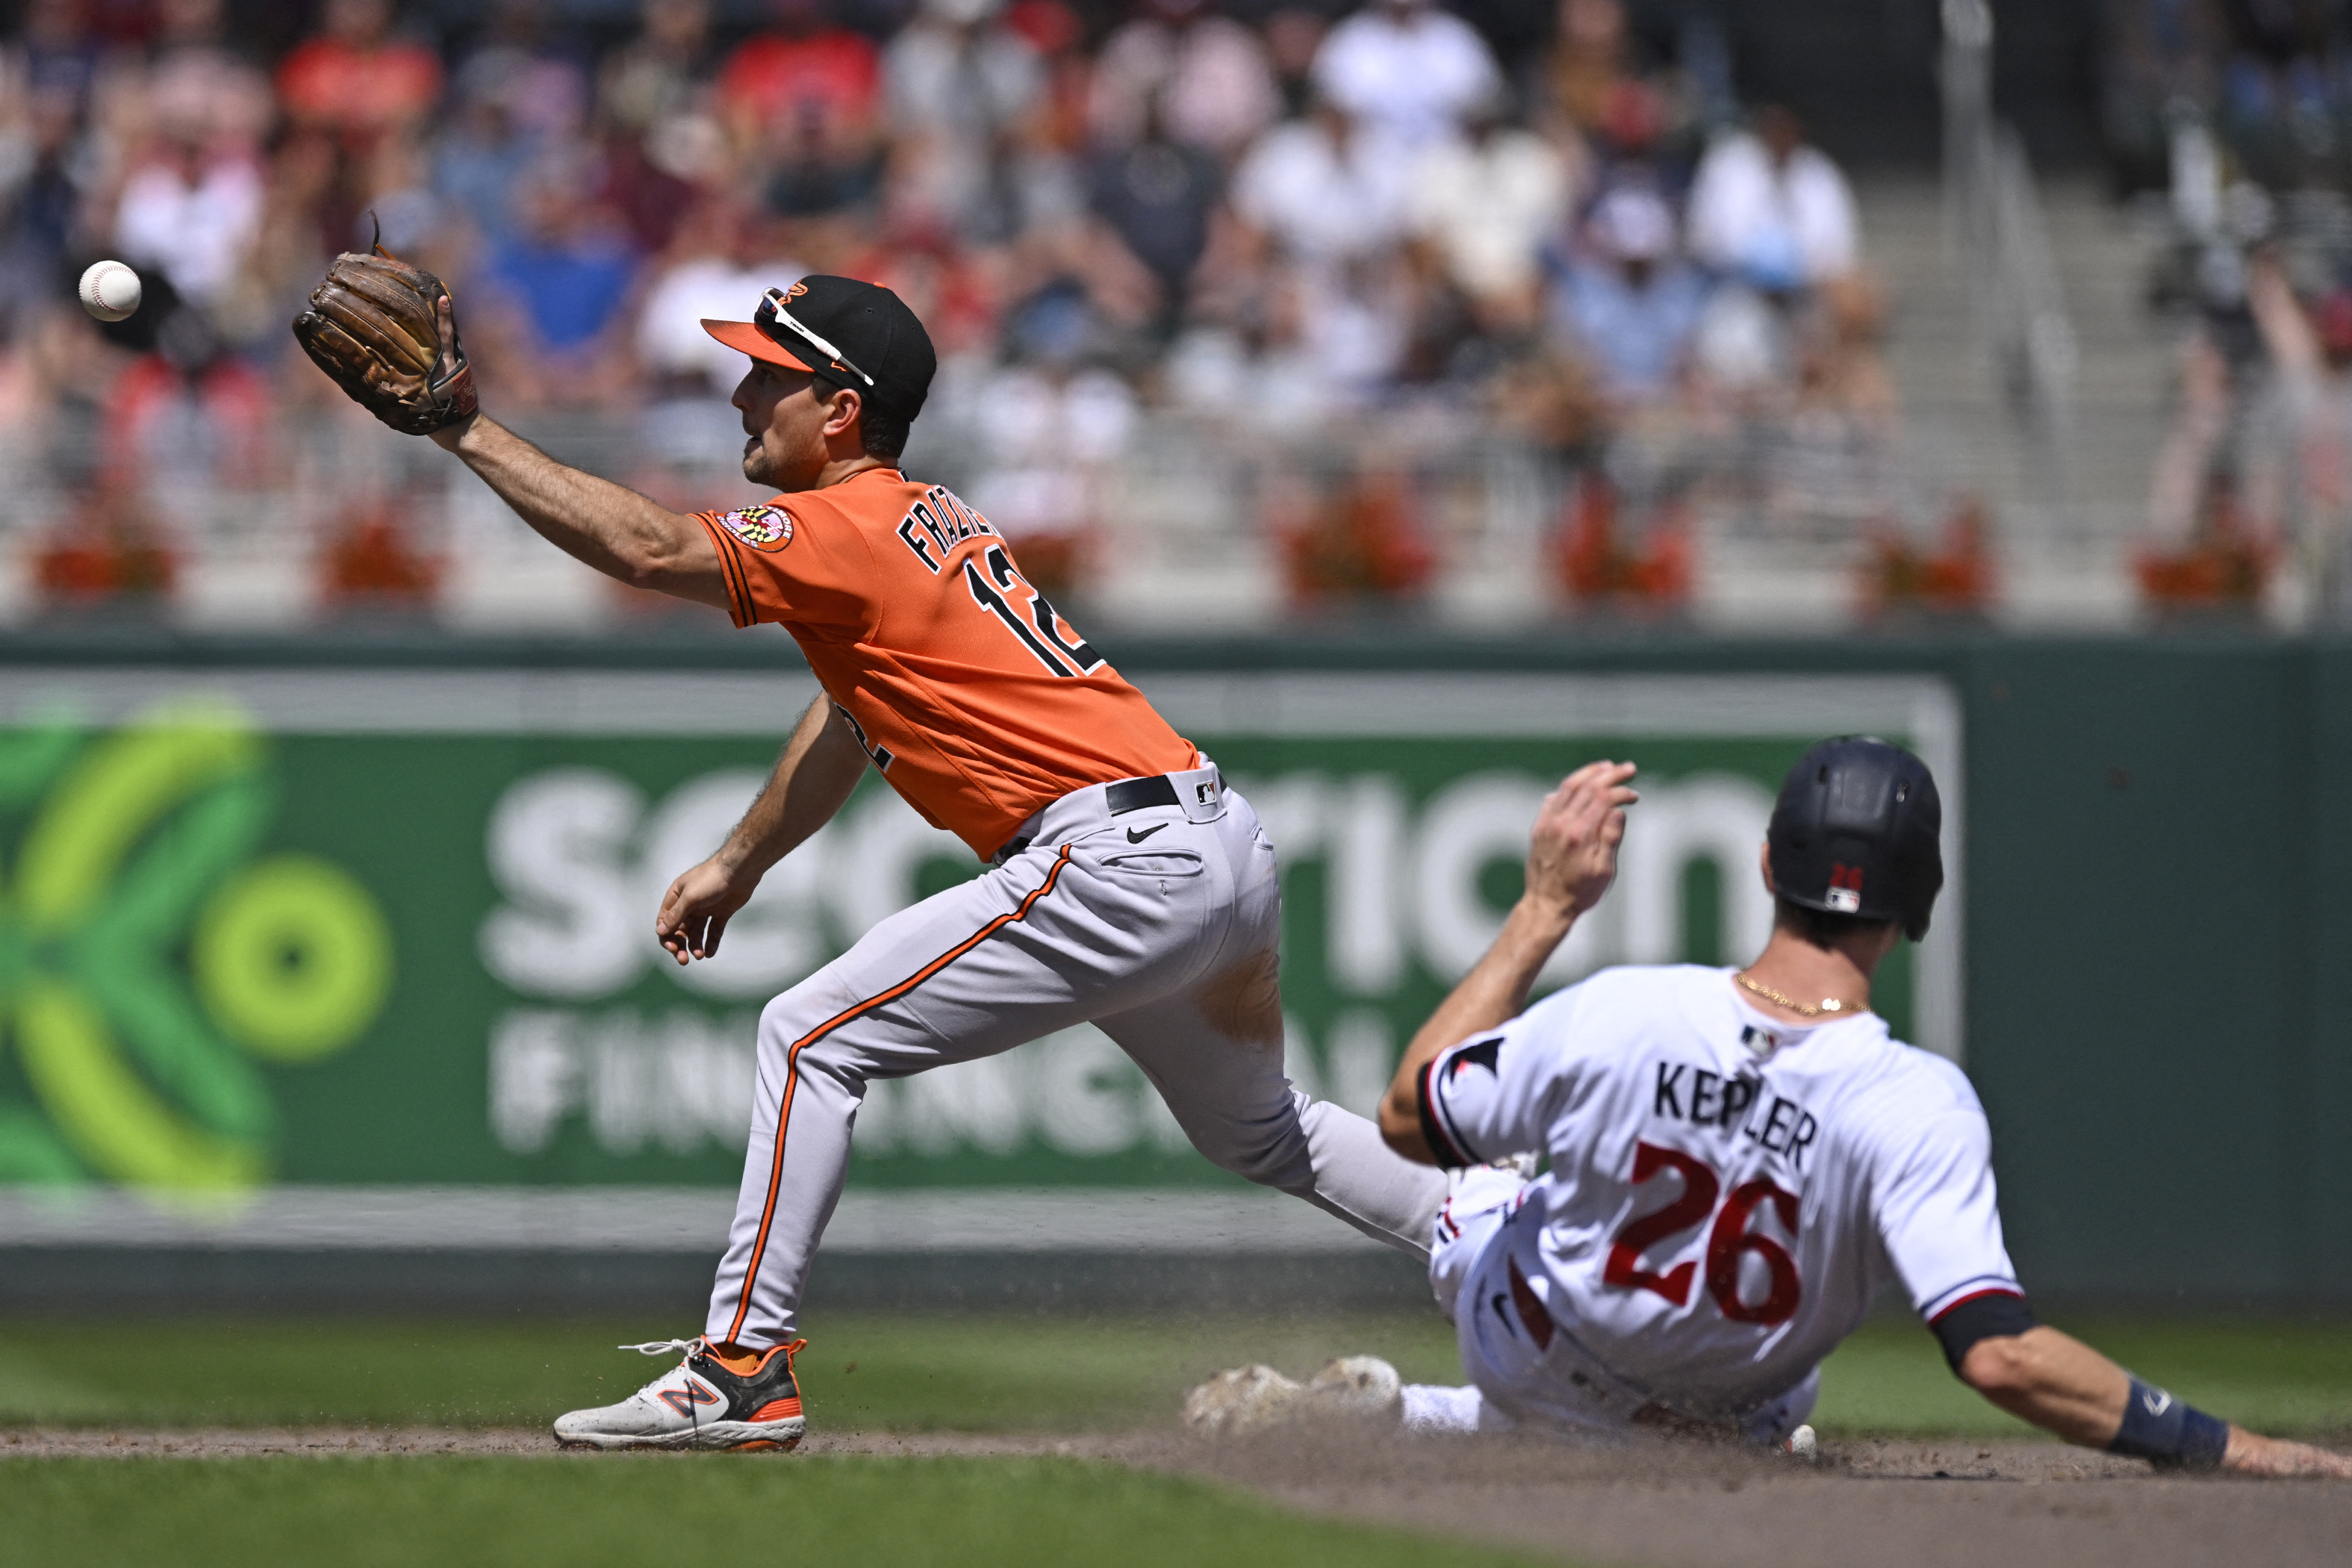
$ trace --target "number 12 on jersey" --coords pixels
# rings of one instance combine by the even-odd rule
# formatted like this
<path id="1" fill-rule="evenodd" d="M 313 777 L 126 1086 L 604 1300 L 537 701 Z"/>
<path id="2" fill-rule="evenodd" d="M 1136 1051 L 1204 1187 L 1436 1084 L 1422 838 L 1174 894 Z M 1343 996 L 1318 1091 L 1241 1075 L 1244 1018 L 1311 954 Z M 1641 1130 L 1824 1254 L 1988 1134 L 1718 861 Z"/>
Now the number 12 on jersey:
<path id="1" fill-rule="evenodd" d="M 977 605 L 1001 620 L 1044 666 L 1056 677 L 1076 677 L 1092 671 L 1105 660 L 1059 618 L 1048 601 L 1017 572 L 1003 546 L 990 545 L 983 553 L 985 572 L 979 560 L 968 557 L 962 565 L 967 585 Z M 1024 616 L 1007 594 L 1026 594 L 1028 614 Z"/>
<path id="2" fill-rule="evenodd" d="M 1706 1248 L 1706 1285 L 1726 1319 L 1771 1326 L 1790 1320 L 1801 1299 L 1801 1284 L 1794 1259 L 1780 1242 L 1748 1229 L 1757 1209 L 1768 1203 L 1793 1241 L 1801 1206 L 1797 1196 L 1760 1175 L 1735 1187 L 1717 1212 L 1721 1180 L 1711 1167 L 1686 1152 L 1642 1142 L 1636 1145 L 1633 1181 L 1638 1186 L 1670 1170 L 1682 1177 L 1683 1192 L 1671 1204 L 1629 1222 L 1612 1241 L 1602 1279 L 1609 1285 L 1653 1291 L 1679 1307 L 1687 1305 L 1697 1263 L 1688 1259 L 1660 1273 L 1643 1268 L 1640 1256 L 1651 1246 L 1715 1217 Z M 1740 1294 L 1741 1259 L 1751 1253 L 1766 1266 L 1770 1286 L 1762 1301 L 1750 1304 Z"/>

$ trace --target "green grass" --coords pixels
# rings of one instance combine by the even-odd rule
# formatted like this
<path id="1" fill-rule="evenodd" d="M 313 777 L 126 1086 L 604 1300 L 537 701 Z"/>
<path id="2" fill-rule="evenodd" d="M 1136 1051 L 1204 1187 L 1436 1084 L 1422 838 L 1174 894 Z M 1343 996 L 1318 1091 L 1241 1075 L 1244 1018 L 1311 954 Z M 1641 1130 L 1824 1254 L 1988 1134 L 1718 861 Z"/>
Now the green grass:
<path id="1" fill-rule="evenodd" d="M 647 1322 L 202 1319 L 103 1327 L 0 1319 L 0 1424 L 539 1426 L 562 1410 L 622 1397 L 665 1364 L 612 1348 L 658 1331 Z M 1433 1312 L 1349 1318 L 1269 1314 L 1248 1318 L 843 1316 L 813 1322 L 799 1364 L 814 1422 L 823 1430 L 1067 1431 L 1171 1424 L 1184 1389 L 1223 1367 L 1260 1360 L 1301 1375 L 1336 1353 L 1384 1354 L 1412 1381 L 1458 1382 L 1450 1332 Z M 2063 1320 L 2061 1324 L 2190 1402 L 2257 1428 L 2284 1434 L 2352 1431 L 2352 1321 Z M 1989 1406 L 1950 1375 L 1931 1336 L 1906 1319 L 1870 1322 L 1828 1362 L 1816 1424 L 1827 1435 L 2031 1436 L 2030 1429 Z"/>
<path id="2" fill-rule="evenodd" d="M 646 1321 L 525 1322 L 352 1320 L 196 1319 L 107 1327 L 0 1319 L 0 1423 L 263 1426 L 327 1424 L 539 1426 L 563 1410 L 620 1399 L 671 1363 L 615 1350 L 660 1331 Z M 1412 1316 L 1154 1320 L 866 1315 L 813 1321 L 797 1364 L 814 1421 L 826 1430 L 1070 1431 L 1172 1424 L 1185 1389 L 1225 1367 L 1259 1360 L 1305 1373 L 1337 1353 L 1379 1352 L 1415 1381 L 1458 1381 L 1450 1331 L 1433 1312 Z"/>
<path id="3" fill-rule="evenodd" d="M 284 1458 L 248 1460 L 22 1460 L 0 1464 L 0 1563 L 206 1565 L 560 1564 L 566 1568 L 722 1561 L 1027 1568 L 1056 1563 L 1118 1563 L 1123 1568 L 1197 1568 L 1209 1563 L 1279 1563 L 1287 1568 L 1468 1568 L 1530 1563 L 1526 1557 L 1382 1530 L 1302 1520 L 1231 1489 L 1105 1464 L 1054 1459 L 770 1458 L 696 1457 L 605 1457 L 586 1464 L 521 1458 Z"/>
<path id="4" fill-rule="evenodd" d="M 746 1551 L 760 1561 L 911 1564 L 1252 1564 L 1446 1567 L 1528 1561 L 1391 1531 L 1298 1519 L 1242 1492 L 1208 1483 L 1068 1459 L 605 1456 L 592 1459 L 434 1457 L 0 1460 L 0 1563 L 546 1564 L 579 1568 Z M 663 1364 L 610 1348 L 656 1331 L 645 1323 L 246 1319 L 105 1325 L 0 1320 L 0 1422 L 145 1426 L 304 1425 L 538 1426 L 562 1408 L 618 1397 Z M 800 1365 L 819 1429 L 1070 1431 L 1171 1425 L 1182 1389 L 1218 1368 L 1256 1359 L 1301 1373 L 1338 1352 L 1386 1354 L 1412 1380 L 1454 1381 L 1452 1337 L 1433 1313 L 1349 1318 L 1268 1315 L 1242 1319 L 871 1316 L 817 1321 Z M 2191 1401 L 2255 1426 L 2284 1433 L 2352 1431 L 2352 1323 L 2084 1319 L 2063 1325 Z M 1828 1363 L 1817 1423 L 1827 1435 L 2030 1436 L 1952 1379 L 1929 1335 L 1907 1321 L 1871 1322 Z"/>

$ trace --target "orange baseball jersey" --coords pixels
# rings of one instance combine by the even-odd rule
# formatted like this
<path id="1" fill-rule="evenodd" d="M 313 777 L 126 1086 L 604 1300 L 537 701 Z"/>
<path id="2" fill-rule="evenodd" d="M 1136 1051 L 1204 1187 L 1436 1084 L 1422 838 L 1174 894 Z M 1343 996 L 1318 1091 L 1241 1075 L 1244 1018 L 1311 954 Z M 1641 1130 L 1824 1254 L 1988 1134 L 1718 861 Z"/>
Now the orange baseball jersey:
<path id="1" fill-rule="evenodd" d="M 952 832 L 986 859 L 1041 807 L 1087 784 L 1192 768 L 1197 753 L 1022 577 L 994 527 L 942 487 L 912 483 L 895 468 L 876 468 L 822 489 L 778 497 L 764 505 L 698 514 L 721 560 L 734 624 L 780 623 L 793 636 L 824 689 L 845 714 L 880 773 L 929 822 Z"/>

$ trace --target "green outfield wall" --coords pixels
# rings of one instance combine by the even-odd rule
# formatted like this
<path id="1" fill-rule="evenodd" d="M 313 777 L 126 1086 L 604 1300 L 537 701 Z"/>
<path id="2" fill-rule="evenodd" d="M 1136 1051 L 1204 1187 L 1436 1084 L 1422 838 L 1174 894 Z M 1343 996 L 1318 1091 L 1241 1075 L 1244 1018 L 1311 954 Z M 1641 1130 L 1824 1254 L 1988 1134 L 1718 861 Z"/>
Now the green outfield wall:
<path id="1" fill-rule="evenodd" d="M 605 647 L 19 641 L 0 647 L 0 1242 L 20 1269 L 55 1247 L 709 1251 L 739 1175 L 759 1007 L 895 910 L 980 868 L 873 781 L 819 838 L 780 867 L 711 964 L 678 970 L 650 942 L 650 912 L 667 880 L 717 845 L 814 687 L 785 640 L 755 637 Z M 1912 743 L 1945 781 L 1951 884 L 1927 944 L 1903 954 L 1880 995 L 1899 1033 L 1966 1066 L 1990 1110 L 2011 1246 L 2030 1286 L 2051 1295 L 2266 1303 L 2352 1299 L 2352 1156 L 2336 1114 L 2352 1090 L 2344 953 L 2352 931 L 2352 647 L 2225 638 L 2127 642 L 1550 643 L 1511 648 L 1343 637 L 1248 645 L 1104 645 L 1257 805 L 1285 860 L 1286 1058 L 1315 1092 L 1368 1110 L 1418 1018 L 1476 956 L 1517 889 L 1516 855 L 1539 795 L 1569 767 L 1604 753 L 1641 763 L 1643 795 L 1612 898 L 1561 954 L 1553 983 L 1611 963 L 1745 958 L 1769 921 L 1753 865 L 1778 775 L 1812 738 L 1862 729 Z M 843 1253 L 1330 1251 L 1360 1243 L 1307 1207 L 1243 1189 L 1193 1156 L 1131 1065 L 1088 1027 L 989 1060 L 874 1087 L 835 1240 Z"/>

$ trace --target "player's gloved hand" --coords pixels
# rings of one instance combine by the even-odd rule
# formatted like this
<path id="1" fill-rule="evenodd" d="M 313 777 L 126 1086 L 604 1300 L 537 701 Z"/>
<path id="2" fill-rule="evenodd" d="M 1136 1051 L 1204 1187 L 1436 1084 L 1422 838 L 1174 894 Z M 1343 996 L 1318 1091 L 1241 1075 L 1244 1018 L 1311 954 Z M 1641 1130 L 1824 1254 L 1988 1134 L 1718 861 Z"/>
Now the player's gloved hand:
<path id="1" fill-rule="evenodd" d="M 458 341 L 448 291 L 436 276 L 383 253 L 379 246 L 369 252 L 339 255 L 291 328 L 308 355 L 354 400 L 396 431 L 428 435 L 469 422 L 478 409 L 471 367 Z"/>
<path id="2" fill-rule="evenodd" d="M 1638 771 L 1633 763 L 1601 761 L 1576 770 L 1544 801 L 1533 829 L 1526 876 L 1526 895 L 1570 920 L 1594 907 L 1614 880 L 1618 849 L 1626 828 L 1625 808 L 1640 798 L 1625 783 Z"/>
<path id="3" fill-rule="evenodd" d="M 729 919 L 746 904 L 759 885 L 759 876 L 732 869 L 715 856 L 683 873 L 671 883 L 663 899 L 655 923 L 656 938 L 680 965 L 716 955 Z"/>

